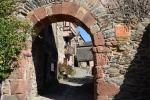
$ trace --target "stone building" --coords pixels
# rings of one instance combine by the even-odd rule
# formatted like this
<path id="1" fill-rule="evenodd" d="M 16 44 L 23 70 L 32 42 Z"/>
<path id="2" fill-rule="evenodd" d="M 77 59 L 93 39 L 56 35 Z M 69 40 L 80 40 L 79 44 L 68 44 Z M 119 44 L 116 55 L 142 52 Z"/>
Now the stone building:
<path id="1" fill-rule="evenodd" d="M 66 65 L 70 65 L 74 66 L 74 57 L 76 54 L 77 43 L 78 39 L 77 40 L 78 36 L 78 32 L 77 27 L 75 24 L 68 22 L 56 22 L 58 23 L 54 23 L 52 24 L 54 32 L 55 40 L 58 52 L 58 63 L 65 63 Z"/>
<path id="2" fill-rule="evenodd" d="M 90 35 L 92 37 L 93 45 L 92 51 L 94 56 L 94 77 L 93 81 L 94 85 L 94 100 L 113 100 L 111 99 L 120 100 L 150 100 L 150 79 L 149 75 L 150 69 L 150 34 L 150 12 L 149 8 L 150 2 L 149 0 L 143 0 L 143 2 L 136 0 L 130 1 L 122 0 L 118 3 L 117 0 L 34 0 L 20 1 L 18 0 L 18 9 L 16 12 L 16 16 L 20 14 L 25 22 L 31 22 L 33 28 L 37 34 L 40 34 L 42 30 L 48 27 L 52 23 L 63 21 L 67 21 L 78 24 L 85 29 Z M 40 81 L 46 80 L 41 75 L 45 72 L 40 72 L 40 69 L 44 69 L 43 64 L 39 63 L 45 61 L 43 60 L 44 56 L 42 51 L 35 52 L 30 49 L 21 53 L 23 57 L 19 59 L 17 67 L 7 79 L 3 82 L 2 87 L 2 100 L 10 100 L 17 97 L 17 100 L 33 100 L 30 99 L 33 89 L 37 89 L 33 85 L 34 82 L 36 84 L 34 74 L 36 66 L 33 62 L 38 62 L 39 70 L 40 74 L 36 78 L 42 77 L 41 78 Z M 33 45 L 35 41 L 31 39 L 26 41 L 30 48 L 34 48 Z M 39 43 L 43 45 L 37 49 L 43 50 L 45 46 L 43 40 L 40 40 Z M 31 59 L 35 56 L 42 57 L 37 59 Z M 138 14 L 143 15 L 140 19 L 137 15 Z M 146 16 L 142 14 L 143 11 L 146 12 Z"/>
<path id="3" fill-rule="evenodd" d="M 90 41 L 91 42 L 84 42 L 84 43 L 77 46 L 77 55 L 76 56 L 77 60 L 76 60 L 78 64 L 79 67 L 87 67 L 88 66 L 93 67 L 94 65 L 93 59 L 94 61 L 93 57 L 92 50 L 91 52 L 93 45 L 94 44 Z"/>

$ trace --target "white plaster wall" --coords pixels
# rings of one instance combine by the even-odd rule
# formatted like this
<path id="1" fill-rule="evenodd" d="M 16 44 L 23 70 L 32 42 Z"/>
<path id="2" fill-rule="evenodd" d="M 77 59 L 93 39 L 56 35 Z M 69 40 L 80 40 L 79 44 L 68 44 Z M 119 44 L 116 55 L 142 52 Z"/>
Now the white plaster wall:
<path id="1" fill-rule="evenodd" d="M 55 36 L 57 37 L 55 38 L 56 44 L 57 45 L 57 50 L 58 50 L 58 61 L 59 63 L 63 63 L 64 62 L 65 55 L 64 55 L 64 45 L 66 44 L 64 43 L 64 39 L 63 39 L 63 30 L 62 30 L 63 23 L 61 22 L 56 23 L 56 33 L 55 34 L 56 34 Z M 53 29 L 54 31 L 55 29 Z M 53 27 L 53 28 L 55 28 Z"/>

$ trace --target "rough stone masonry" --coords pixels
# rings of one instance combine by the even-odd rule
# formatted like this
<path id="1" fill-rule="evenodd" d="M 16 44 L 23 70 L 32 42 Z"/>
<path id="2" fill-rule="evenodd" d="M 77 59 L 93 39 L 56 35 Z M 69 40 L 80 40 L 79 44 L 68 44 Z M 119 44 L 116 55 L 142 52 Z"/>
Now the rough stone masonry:
<path id="1" fill-rule="evenodd" d="M 149 100 L 150 90 L 149 72 L 150 70 L 149 66 L 150 58 L 149 44 L 150 30 L 150 19 L 148 15 L 141 19 L 134 17 L 130 18 L 130 22 L 126 23 L 127 19 L 122 16 L 117 15 L 113 11 L 109 9 L 109 2 L 113 0 L 39 0 L 29 0 L 27 1 L 21 1 L 17 3 L 18 9 L 14 14 L 18 19 L 27 21 L 32 23 L 33 27 L 37 34 L 43 29 L 50 24 L 55 22 L 64 21 L 69 21 L 81 26 L 90 34 L 94 45 L 93 49 L 94 61 L 95 66 L 94 69 L 94 84 L 95 96 L 94 100 L 109 100 L 113 99 L 118 100 Z M 11 100 L 12 98 L 18 100 L 31 100 L 32 96 L 31 93 L 36 94 L 36 91 L 32 92 L 33 88 L 33 83 L 35 83 L 34 67 L 31 50 L 26 50 L 21 53 L 20 56 L 22 59 L 17 62 L 18 66 L 10 76 L 10 77 L 5 80 L 2 85 L 2 100 Z M 32 48 L 32 42 L 35 40 L 27 41 L 28 45 Z"/>

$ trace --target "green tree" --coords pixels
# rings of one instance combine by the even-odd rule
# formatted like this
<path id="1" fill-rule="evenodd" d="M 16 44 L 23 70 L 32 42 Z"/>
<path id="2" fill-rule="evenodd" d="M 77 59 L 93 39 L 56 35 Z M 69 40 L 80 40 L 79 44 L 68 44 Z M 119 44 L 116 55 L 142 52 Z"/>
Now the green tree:
<path id="1" fill-rule="evenodd" d="M 27 37 L 27 33 L 29 33 L 30 27 L 27 23 L 26 25 L 25 23 L 18 20 L 10 14 L 15 10 L 15 6 L 14 6 L 16 2 L 12 0 L 2 0 L 4 1 L 0 1 L 0 80 L 4 79 L 4 78 L 8 77 L 9 73 L 14 69 L 13 62 L 17 60 L 19 58 L 17 57 L 20 51 L 20 50 L 25 49 L 27 48 L 25 42 L 25 41 Z"/>

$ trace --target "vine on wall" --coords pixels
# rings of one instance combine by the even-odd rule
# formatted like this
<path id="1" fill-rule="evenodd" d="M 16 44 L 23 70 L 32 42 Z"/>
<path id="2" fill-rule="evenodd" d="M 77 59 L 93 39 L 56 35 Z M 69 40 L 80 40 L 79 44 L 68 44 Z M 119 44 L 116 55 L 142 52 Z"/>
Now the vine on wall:
<path id="1" fill-rule="evenodd" d="M 27 36 L 27 35 L 31 29 L 30 30 L 30 25 L 24 22 L 22 22 L 18 20 L 10 14 L 15 10 L 15 6 L 14 6 L 16 2 L 12 0 L 5 0 L 0 2 L 0 81 L 2 81 L 2 79 L 7 78 L 10 72 L 14 69 L 13 62 L 17 60 L 18 59 L 18 55 L 22 49 L 26 49 L 27 47 L 25 43 Z"/>

